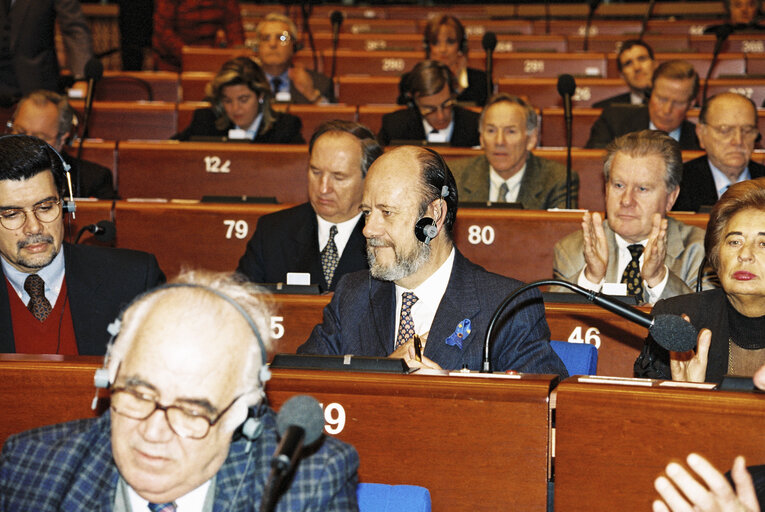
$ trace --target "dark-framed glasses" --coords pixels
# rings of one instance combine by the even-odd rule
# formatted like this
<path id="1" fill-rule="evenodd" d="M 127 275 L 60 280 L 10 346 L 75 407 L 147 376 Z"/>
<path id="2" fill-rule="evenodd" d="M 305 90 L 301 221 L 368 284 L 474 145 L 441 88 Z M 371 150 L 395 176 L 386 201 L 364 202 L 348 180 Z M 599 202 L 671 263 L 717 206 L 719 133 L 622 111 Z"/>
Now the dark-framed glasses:
<path id="1" fill-rule="evenodd" d="M 287 46 L 292 40 L 292 38 L 288 31 L 285 31 L 279 34 L 258 34 L 258 38 L 259 42 L 264 43 L 268 43 L 274 38 L 276 38 L 281 46 Z"/>
<path id="2" fill-rule="evenodd" d="M 740 131 L 742 140 L 750 141 L 756 139 L 759 134 L 759 131 L 757 127 L 753 125 L 705 125 L 710 127 L 715 133 L 719 137 L 726 140 L 731 138 Z"/>
<path id="3" fill-rule="evenodd" d="M 450 110 L 455 106 L 456 102 L 456 98 L 449 98 L 439 105 L 438 106 L 426 105 L 421 105 L 420 103 L 416 103 L 418 109 L 420 113 L 423 117 L 436 113 L 438 110 L 442 110 L 446 111 Z"/>
<path id="4" fill-rule="evenodd" d="M 165 418 L 172 431 L 182 438 L 201 439 L 208 435 L 210 430 L 244 394 L 236 396 L 226 407 L 217 414 L 211 416 L 207 407 L 193 404 L 175 405 L 160 405 L 155 394 L 145 393 L 135 389 L 126 387 L 112 387 L 111 392 L 111 409 L 118 414 L 136 420 L 144 420 L 150 417 L 157 409 L 164 412 Z"/>
<path id="5" fill-rule="evenodd" d="M 28 212 L 32 213 L 39 222 L 48 223 L 55 221 L 61 213 L 61 199 L 49 199 L 40 202 L 29 208 L 4 208 L 0 209 L 0 223 L 5 228 L 9 230 L 19 229 L 26 224 Z"/>

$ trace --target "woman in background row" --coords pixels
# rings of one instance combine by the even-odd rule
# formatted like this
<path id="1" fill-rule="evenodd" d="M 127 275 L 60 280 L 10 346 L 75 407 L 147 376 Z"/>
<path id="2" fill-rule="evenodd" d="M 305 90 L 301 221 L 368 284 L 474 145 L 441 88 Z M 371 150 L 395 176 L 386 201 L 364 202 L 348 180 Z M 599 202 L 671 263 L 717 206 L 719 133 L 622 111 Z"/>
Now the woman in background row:
<path id="1" fill-rule="evenodd" d="M 457 101 L 483 106 L 488 99 L 487 82 L 487 76 L 485 72 L 477 69 L 467 67 L 468 40 L 464 27 L 456 17 L 449 15 L 440 15 L 431 19 L 425 27 L 424 35 L 425 59 L 438 61 L 448 66 L 457 79 L 458 85 L 458 92 Z M 399 85 L 400 95 L 399 102 L 401 104 L 406 92 L 405 88 L 408 73 L 404 73 Z"/>
<path id="2" fill-rule="evenodd" d="M 195 137 L 215 137 L 248 140 L 255 143 L 284 143 L 303 144 L 304 140 L 301 134 L 302 122 L 297 116 L 274 111 L 272 105 L 273 95 L 264 73 L 255 61 L 247 57 L 237 57 L 225 63 L 219 72 L 206 87 L 206 95 L 213 107 L 195 110 L 190 124 L 186 129 L 171 138 L 187 142 Z"/>
<path id="3" fill-rule="evenodd" d="M 686 314 L 693 325 L 700 330 L 696 350 L 682 353 L 668 352 L 649 337 L 635 364 L 635 373 L 641 377 L 699 382 L 719 382 L 725 374 L 751 376 L 765 364 L 765 261 L 765 177 L 733 184 L 712 208 L 705 238 L 705 250 L 709 264 L 718 276 L 722 287 L 694 294 L 683 295 L 657 302 L 652 314 Z"/>

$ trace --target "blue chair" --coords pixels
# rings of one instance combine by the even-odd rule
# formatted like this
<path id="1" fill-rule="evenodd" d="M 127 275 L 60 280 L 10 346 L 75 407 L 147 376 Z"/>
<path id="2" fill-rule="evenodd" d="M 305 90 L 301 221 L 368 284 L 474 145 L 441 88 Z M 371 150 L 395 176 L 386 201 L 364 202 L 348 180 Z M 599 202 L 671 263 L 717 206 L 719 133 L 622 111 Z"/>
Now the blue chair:
<path id="1" fill-rule="evenodd" d="M 552 348 L 561 359 L 570 375 L 595 375 L 597 371 L 598 352 L 596 346 L 586 343 L 573 343 L 554 340 L 550 342 Z"/>
<path id="2" fill-rule="evenodd" d="M 370 483 L 360 483 L 357 487 L 357 498 L 360 512 L 431 512 L 431 503 L 429 491 L 423 487 L 407 485 L 393 485 Z"/>

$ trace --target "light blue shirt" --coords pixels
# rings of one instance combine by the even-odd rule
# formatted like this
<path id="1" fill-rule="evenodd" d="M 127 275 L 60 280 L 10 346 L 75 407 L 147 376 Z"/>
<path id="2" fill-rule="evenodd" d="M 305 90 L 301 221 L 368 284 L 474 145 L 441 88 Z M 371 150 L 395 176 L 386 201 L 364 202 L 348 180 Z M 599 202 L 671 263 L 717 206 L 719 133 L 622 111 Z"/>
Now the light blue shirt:
<path id="1" fill-rule="evenodd" d="M 282 81 L 278 90 L 273 91 L 274 95 L 279 92 L 290 92 L 290 83 L 291 83 L 288 72 L 289 68 L 277 77 Z M 273 84 L 272 79 L 277 76 L 265 73 L 269 86 L 273 89 Z"/>
<path id="2" fill-rule="evenodd" d="M 676 141 L 679 142 L 681 133 L 682 123 L 679 127 L 672 131 L 668 133 L 669 136 Z M 649 129 L 654 130 L 658 130 L 658 128 L 654 125 L 652 121 L 649 121 Z"/>
<path id="3" fill-rule="evenodd" d="M 712 164 L 711 160 L 707 159 L 713 176 L 718 198 L 734 183 L 728 178 L 729 177 Z M 751 175 L 747 165 L 737 178 L 736 183 L 751 179 Z"/>
<path id="4" fill-rule="evenodd" d="M 45 283 L 45 296 L 53 307 L 55 305 L 62 286 L 65 272 L 65 266 L 63 250 L 59 250 L 58 254 L 54 258 L 50 264 L 40 269 L 37 273 Z M 4 258 L 0 258 L 3 272 L 10 283 L 24 304 L 28 304 L 30 297 L 28 293 L 24 290 L 24 283 L 29 274 L 18 270 L 7 262 Z"/>

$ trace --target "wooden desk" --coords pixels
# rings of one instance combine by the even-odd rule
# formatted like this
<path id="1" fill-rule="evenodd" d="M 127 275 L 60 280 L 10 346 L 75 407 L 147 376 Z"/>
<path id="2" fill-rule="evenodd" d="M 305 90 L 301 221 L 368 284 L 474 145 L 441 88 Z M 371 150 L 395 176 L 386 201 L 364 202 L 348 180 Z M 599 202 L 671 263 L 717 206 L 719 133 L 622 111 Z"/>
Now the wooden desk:
<path id="1" fill-rule="evenodd" d="M 306 393 L 314 396 L 325 406 L 325 417 L 343 411 L 344 427 L 337 437 L 355 446 L 359 453 L 361 462 L 359 473 L 361 481 L 420 485 L 430 489 L 433 510 L 505 510 L 510 503 L 515 510 L 545 510 L 547 471 L 548 412 L 547 397 L 553 376 L 525 376 L 521 381 L 496 378 L 368 374 L 336 372 L 278 370 L 267 386 L 270 403 L 277 407 L 292 395 Z"/>
<path id="2" fill-rule="evenodd" d="M 390 104 L 395 104 L 399 94 L 399 88 L 400 76 L 339 76 L 336 80 L 339 101 L 348 104 L 358 105 L 377 104 L 381 103 Z"/>
<path id="3" fill-rule="evenodd" d="M 507 77 L 556 77 L 561 74 L 566 73 L 578 76 L 606 77 L 606 54 L 593 52 L 587 53 L 560 53 L 539 52 L 535 53 L 498 53 L 494 55 L 494 78 Z M 481 69 L 485 66 L 485 57 L 479 53 L 469 55 L 469 65 Z"/>
<path id="4" fill-rule="evenodd" d="M 227 61 L 239 56 L 254 56 L 253 51 L 249 48 L 215 48 L 188 46 L 182 47 L 182 71 L 206 71 L 216 73 L 222 66 Z M 300 51 L 293 58 L 293 62 L 300 64 L 313 69 L 312 55 L 310 51 Z M 324 69 L 323 57 L 318 54 L 319 72 Z"/>
<path id="5" fill-rule="evenodd" d="M 307 146 L 282 144 L 216 143 L 158 141 L 154 142 L 122 142 L 119 146 L 119 171 L 118 190 L 121 197 L 200 199 L 204 195 L 241 195 L 275 197 L 281 202 L 299 203 L 307 200 L 307 167 L 308 161 Z"/>
<path id="6" fill-rule="evenodd" d="M 643 38 L 653 49 L 655 53 L 670 52 L 686 52 L 691 51 L 688 34 L 669 34 L 647 33 Z M 622 43 L 626 38 L 624 34 L 611 34 L 599 33 L 590 37 L 588 43 L 588 48 L 590 52 L 618 52 Z M 567 36 L 568 47 L 568 51 L 572 52 L 577 51 L 584 51 L 584 31 L 580 34 L 571 34 Z M 711 49 L 705 51 L 711 52 Z"/>
<path id="7" fill-rule="evenodd" d="M 557 107 L 543 108 L 541 122 L 541 138 L 539 145 L 545 147 L 566 147 L 566 138 L 564 113 L 563 108 Z M 577 108 L 572 113 L 572 146 L 582 148 L 586 145 L 588 139 L 589 139 L 591 127 L 601 114 L 602 109 L 588 108 Z"/>
<path id="8" fill-rule="evenodd" d="M 324 122 L 337 119 L 340 120 L 355 121 L 357 114 L 357 107 L 354 105 L 345 105 L 341 104 L 333 105 L 307 105 L 289 104 L 285 106 L 287 112 L 300 118 L 302 123 L 302 135 L 304 140 L 308 143 L 316 129 Z"/>
<path id="9" fill-rule="evenodd" d="M 558 385 L 550 401 L 556 404 L 555 463 L 555 509 L 569 511 L 643 511 L 651 509 L 651 503 L 658 495 L 653 487 L 653 480 L 660 475 L 668 462 L 682 460 L 692 451 L 705 455 L 719 470 L 728 471 L 736 455 L 744 454 L 751 465 L 765 463 L 765 445 L 762 434 L 765 423 L 765 395 L 701 390 L 577 383 L 573 378 Z"/>
<path id="10" fill-rule="evenodd" d="M 94 162 L 111 170 L 112 174 L 113 182 L 116 183 L 117 167 L 117 162 L 116 141 L 106 141 L 99 139 L 86 139 L 83 144 L 82 159 Z M 79 145 L 79 141 L 67 149 L 68 154 L 76 157 Z"/>
<path id="11" fill-rule="evenodd" d="M 134 72 L 122 71 L 105 71 L 102 79 L 95 86 L 94 101 L 156 101 L 179 102 L 179 78 L 178 73 L 165 71 L 138 71 Z M 152 98 L 147 97 L 147 92 L 144 83 L 151 90 Z"/>
<path id="12" fill-rule="evenodd" d="M 744 53 L 724 53 L 719 55 L 718 61 L 710 78 L 719 78 L 720 76 L 739 75 L 743 77 L 748 73 L 753 74 L 746 68 L 747 62 Z M 712 58 L 712 53 L 657 53 L 654 54 L 656 62 L 661 63 L 665 61 L 678 59 L 686 61 L 692 64 L 699 76 L 705 78 L 707 74 Z M 608 55 L 608 77 L 613 78 L 619 77 L 616 61 L 617 55 L 615 52 Z"/>
<path id="13" fill-rule="evenodd" d="M 94 101 L 92 108 L 89 126 L 89 136 L 93 138 L 100 138 L 110 140 L 145 139 L 167 139 L 175 133 L 177 121 L 176 103 L 156 101 L 149 102 Z M 83 102 L 79 101 L 73 101 L 72 106 L 82 113 L 84 109 Z"/>

